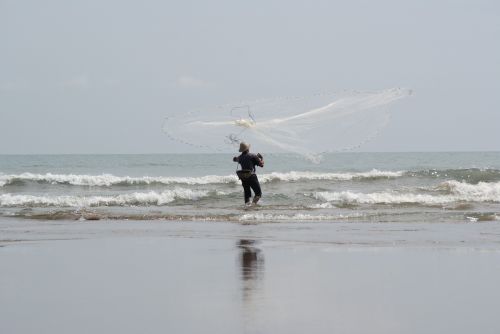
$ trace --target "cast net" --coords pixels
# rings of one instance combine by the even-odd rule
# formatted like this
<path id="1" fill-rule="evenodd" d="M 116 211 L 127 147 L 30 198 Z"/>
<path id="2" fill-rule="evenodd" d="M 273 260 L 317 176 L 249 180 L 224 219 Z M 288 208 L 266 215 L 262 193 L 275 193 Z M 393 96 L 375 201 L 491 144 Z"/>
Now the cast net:
<path id="1" fill-rule="evenodd" d="M 240 142 L 250 143 L 261 152 L 271 152 L 275 153 L 286 152 L 299 154 L 312 161 L 319 162 L 323 153 L 353 150 L 376 137 L 389 121 L 391 111 L 395 108 L 388 105 L 412 94 L 411 89 L 393 88 L 380 91 L 370 92 L 347 91 L 334 93 L 325 93 L 304 97 L 284 97 L 231 104 L 193 111 L 187 113 L 167 116 L 163 124 L 163 131 L 174 144 L 180 144 L 196 148 L 197 151 L 214 152 L 233 152 Z"/>

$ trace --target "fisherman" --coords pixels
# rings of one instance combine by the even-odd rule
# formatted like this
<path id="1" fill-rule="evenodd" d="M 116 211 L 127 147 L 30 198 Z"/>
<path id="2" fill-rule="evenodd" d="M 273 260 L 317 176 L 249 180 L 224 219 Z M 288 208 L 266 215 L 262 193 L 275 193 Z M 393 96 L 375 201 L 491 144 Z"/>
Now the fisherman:
<path id="1" fill-rule="evenodd" d="M 242 183 L 244 190 L 244 196 L 245 204 L 250 205 L 251 189 L 254 191 L 254 197 L 252 203 L 255 204 L 258 202 L 262 195 L 260 185 L 257 177 L 256 172 L 255 166 L 264 167 L 264 161 L 262 155 L 258 154 L 249 153 L 250 145 L 241 141 L 239 151 L 241 155 L 233 158 L 233 162 L 238 162 L 241 166 L 241 170 L 237 170 L 237 174 Z"/>

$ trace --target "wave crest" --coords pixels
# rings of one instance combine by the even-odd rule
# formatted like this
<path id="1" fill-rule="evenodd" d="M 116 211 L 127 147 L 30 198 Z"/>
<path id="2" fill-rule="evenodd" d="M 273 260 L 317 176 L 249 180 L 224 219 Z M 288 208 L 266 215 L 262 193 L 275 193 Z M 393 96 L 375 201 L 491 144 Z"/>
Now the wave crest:
<path id="1" fill-rule="evenodd" d="M 454 181 L 447 181 L 440 184 L 437 189 L 445 192 L 451 194 L 462 196 L 469 198 L 474 198 L 478 201 L 496 201 L 500 200 L 500 182 L 488 183 L 490 182 L 480 182 L 476 184 L 469 184 L 469 183 Z"/>
<path id="2" fill-rule="evenodd" d="M 442 205 L 457 202 L 500 202 L 500 182 L 492 183 L 481 182 L 477 184 L 469 184 L 464 182 L 452 181 L 447 181 L 440 184 L 436 189 L 447 193 L 435 195 L 431 194 L 404 193 L 392 192 L 358 193 L 349 191 L 335 192 L 315 192 L 312 197 L 325 202 L 333 202 L 345 204 L 410 204 L 433 205 Z"/>
<path id="3" fill-rule="evenodd" d="M 111 196 L 44 196 L 4 194 L 0 195 L 0 207 L 10 207 L 29 206 L 33 207 L 42 206 L 71 207 L 86 207 L 109 206 L 128 206 L 135 205 L 139 206 L 148 205 L 156 205 L 161 206 L 180 199 L 189 200 L 197 200 L 201 198 L 210 196 L 210 192 L 206 190 L 196 190 L 177 188 L 179 189 L 168 190 L 161 192 L 152 192 L 123 194 Z"/>
<path id="4" fill-rule="evenodd" d="M 347 172 L 331 173 L 307 172 L 301 172 L 293 171 L 285 173 L 274 172 L 272 173 L 260 175 L 259 179 L 264 182 L 282 181 L 287 182 L 291 182 L 305 180 L 322 180 L 339 181 L 362 180 L 384 179 L 401 177 L 404 173 L 401 171 L 382 171 L 374 169 L 367 172 Z"/>
<path id="5" fill-rule="evenodd" d="M 146 176 L 140 177 L 118 176 L 109 174 L 95 175 L 59 174 L 48 173 L 44 174 L 23 173 L 16 175 L 0 175 L 0 186 L 4 186 L 21 182 L 35 182 L 53 184 L 64 184 L 80 186 L 104 186 L 108 187 L 116 185 L 135 185 L 172 184 L 202 185 L 216 183 L 233 183 L 237 181 L 237 176 L 225 176 L 209 175 L 198 177 L 156 177 Z"/>
<path id="6" fill-rule="evenodd" d="M 109 187 L 117 185 L 148 185 L 161 184 L 165 185 L 176 184 L 194 185 L 223 184 L 238 183 L 238 178 L 234 175 L 208 175 L 197 177 L 170 177 L 160 176 L 156 177 L 150 176 L 135 177 L 125 176 L 116 176 L 111 174 L 93 175 L 63 174 L 55 174 L 49 173 L 43 174 L 24 173 L 13 175 L 0 175 L 0 186 L 4 186 L 13 185 L 26 182 L 34 182 L 52 184 L 63 184 L 79 186 Z M 404 172 L 396 171 L 380 171 L 375 169 L 367 172 L 338 173 L 299 172 L 293 171 L 284 173 L 276 172 L 258 175 L 262 183 L 271 182 L 291 182 L 305 180 L 319 180 L 346 181 L 356 179 L 365 180 L 384 178 L 396 178 L 402 176 Z"/>

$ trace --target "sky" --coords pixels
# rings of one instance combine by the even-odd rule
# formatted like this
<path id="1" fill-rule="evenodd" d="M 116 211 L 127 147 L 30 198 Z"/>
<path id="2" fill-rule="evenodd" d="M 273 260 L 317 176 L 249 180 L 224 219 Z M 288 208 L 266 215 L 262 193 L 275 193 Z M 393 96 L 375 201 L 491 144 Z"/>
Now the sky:
<path id="1" fill-rule="evenodd" d="M 171 113 L 181 114 L 196 108 L 207 108 L 222 104 L 278 96 L 307 96 L 320 91 L 353 90 L 379 90 L 394 87 L 406 87 L 414 90 L 414 96 L 399 102 L 393 109 L 391 122 L 378 137 L 361 147 L 360 151 L 459 151 L 500 150 L 500 2 L 491 0 L 405 1 L 399 0 L 361 1 L 273 1 L 207 1 L 45 0 L 0 0 L 0 154 L 79 153 L 153 153 L 186 152 L 189 148 L 169 140 L 161 130 L 164 117 Z"/>

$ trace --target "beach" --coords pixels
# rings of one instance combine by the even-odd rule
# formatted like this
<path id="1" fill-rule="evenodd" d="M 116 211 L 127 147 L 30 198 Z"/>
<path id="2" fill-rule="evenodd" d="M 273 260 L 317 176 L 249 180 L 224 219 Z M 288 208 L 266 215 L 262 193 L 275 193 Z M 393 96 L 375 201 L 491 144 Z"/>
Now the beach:
<path id="1" fill-rule="evenodd" d="M 500 326 L 495 313 L 500 306 L 500 291 L 497 287 L 500 276 L 500 227 L 495 223 L 335 223 L 249 223 L 166 221 L 46 221 L 1 219 L 0 262 L 2 266 L 0 277 L 0 332 L 5 333 L 68 333 L 111 332 L 131 333 L 144 332 L 192 333 L 203 332 L 236 333 L 443 333 L 498 332 Z"/>

